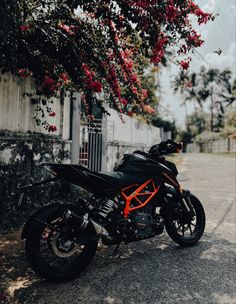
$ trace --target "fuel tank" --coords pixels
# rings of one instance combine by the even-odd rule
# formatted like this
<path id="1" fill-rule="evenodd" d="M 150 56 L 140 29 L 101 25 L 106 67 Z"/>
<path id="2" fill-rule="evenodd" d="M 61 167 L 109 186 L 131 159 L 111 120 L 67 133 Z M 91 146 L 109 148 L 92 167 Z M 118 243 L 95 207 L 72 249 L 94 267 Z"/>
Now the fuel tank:
<path id="1" fill-rule="evenodd" d="M 136 153 L 132 153 L 134 154 L 129 154 L 125 155 L 118 165 L 114 169 L 114 171 L 122 172 L 130 175 L 143 177 L 144 176 L 147 178 L 160 178 L 165 182 L 175 187 L 180 187 L 176 177 L 178 173 L 176 166 L 172 163 L 167 161 L 163 158 L 163 160 L 157 161 L 149 158 L 144 155 Z"/>

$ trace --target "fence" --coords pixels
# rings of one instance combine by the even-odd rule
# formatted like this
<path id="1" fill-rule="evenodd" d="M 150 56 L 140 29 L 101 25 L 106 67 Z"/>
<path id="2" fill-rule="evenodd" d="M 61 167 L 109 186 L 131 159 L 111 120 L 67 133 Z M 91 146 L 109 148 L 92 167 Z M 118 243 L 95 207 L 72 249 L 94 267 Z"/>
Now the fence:
<path id="1" fill-rule="evenodd" d="M 122 157 L 126 153 L 130 153 L 135 150 L 140 150 L 147 151 L 151 146 L 160 142 L 161 140 L 161 129 L 149 126 L 137 120 L 126 115 L 123 115 L 124 124 L 115 110 L 109 109 L 108 110 L 110 114 L 108 121 L 107 117 L 101 119 L 97 119 L 91 124 L 81 125 L 80 138 L 80 163 L 85 166 L 94 171 L 112 171 L 115 165 Z"/>
<path id="2" fill-rule="evenodd" d="M 81 164 L 87 167 L 91 170 L 96 171 L 101 171 L 102 163 L 102 146 L 103 142 L 102 137 L 103 130 L 102 125 L 102 120 L 100 119 L 95 119 L 92 123 L 88 123 L 83 125 L 81 125 L 81 128 L 80 133 L 81 131 L 80 140 L 80 164 Z"/>
<path id="3" fill-rule="evenodd" d="M 222 139 L 218 140 L 210 141 L 206 143 L 198 143 L 200 144 L 194 143 L 188 144 L 187 147 L 186 152 L 191 153 L 197 153 L 201 152 L 212 153 L 217 153 L 232 152 L 236 152 L 236 140 L 233 138 L 225 138 L 227 139 Z"/>

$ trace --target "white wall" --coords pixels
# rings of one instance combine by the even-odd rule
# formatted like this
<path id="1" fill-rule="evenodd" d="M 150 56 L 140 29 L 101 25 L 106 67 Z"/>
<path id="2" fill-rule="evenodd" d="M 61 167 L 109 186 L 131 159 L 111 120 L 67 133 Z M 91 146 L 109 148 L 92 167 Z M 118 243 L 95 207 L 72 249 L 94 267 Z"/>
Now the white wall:
<path id="1" fill-rule="evenodd" d="M 192 153 L 197 153 L 201 152 L 212 153 L 231 152 L 236 152 L 236 140 L 233 138 L 225 138 L 227 139 L 222 139 L 211 141 L 210 141 L 207 143 L 198 144 L 196 143 L 192 143 L 187 145 L 187 152 Z"/>
<path id="2" fill-rule="evenodd" d="M 122 115 L 124 123 L 122 121 L 117 112 L 112 109 L 107 110 L 112 115 L 108 117 L 108 141 L 117 141 L 128 144 L 150 146 L 159 143 L 161 140 L 160 129 L 152 126 L 148 126 L 148 125 L 134 118 L 130 117 L 126 115 Z"/>
<path id="3" fill-rule="evenodd" d="M 32 131 L 47 134 L 49 133 L 41 126 L 37 126 L 35 121 L 33 118 L 35 115 L 35 105 L 33 105 L 29 97 L 23 96 L 23 93 L 32 93 L 34 87 L 32 83 L 29 79 L 21 79 L 9 74 L 0 75 L 0 130 L 5 130 L 23 132 Z M 67 96 L 63 102 L 56 98 L 53 99 L 54 103 L 49 105 L 56 113 L 56 117 L 51 117 L 47 116 L 46 119 L 49 124 L 56 125 L 57 131 L 52 134 L 55 135 L 61 135 L 65 139 L 69 139 L 70 125 L 70 98 Z"/>
<path id="4" fill-rule="evenodd" d="M 122 115 L 124 122 L 124 124 L 118 114 L 115 110 L 111 109 L 107 109 L 111 116 L 108 117 L 107 128 L 107 146 L 106 161 L 106 171 L 113 171 L 114 166 L 122 157 L 126 153 L 131 153 L 135 150 L 140 150 L 147 151 L 151 146 L 160 142 L 161 140 L 161 132 L 160 128 L 153 127 L 146 124 L 126 115 Z"/>

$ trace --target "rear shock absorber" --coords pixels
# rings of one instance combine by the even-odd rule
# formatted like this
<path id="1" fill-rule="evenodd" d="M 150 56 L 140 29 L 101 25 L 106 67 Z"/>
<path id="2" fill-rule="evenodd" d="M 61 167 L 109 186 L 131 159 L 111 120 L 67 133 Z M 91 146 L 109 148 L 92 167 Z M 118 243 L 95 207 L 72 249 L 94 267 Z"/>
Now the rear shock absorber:
<path id="1" fill-rule="evenodd" d="M 109 199 L 106 200 L 105 199 L 98 210 L 98 214 L 97 212 L 100 221 L 102 221 L 107 218 L 108 214 L 117 208 L 118 208 L 117 204 L 113 201 Z"/>

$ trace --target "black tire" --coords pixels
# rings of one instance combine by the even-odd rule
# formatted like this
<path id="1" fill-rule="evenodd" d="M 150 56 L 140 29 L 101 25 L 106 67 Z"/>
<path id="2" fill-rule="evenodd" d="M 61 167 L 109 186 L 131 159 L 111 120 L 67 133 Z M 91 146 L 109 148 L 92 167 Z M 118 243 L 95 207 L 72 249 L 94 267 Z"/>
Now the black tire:
<path id="1" fill-rule="evenodd" d="M 76 252 L 75 255 L 70 263 L 65 260 L 72 257 L 57 257 L 49 245 L 47 249 L 49 253 L 55 256 L 51 258 L 61 259 L 62 263 L 68 262 L 70 264 L 66 267 L 60 267 L 50 264 L 42 253 L 41 246 L 41 241 L 44 241 L 43 236 L 46 228 L 49 232 L 51 228 L 49 228 L 42 224 L 43 225 L 37 225 L 34 230 L 32 228 L 31 233 L 26 239 L 25 246 L 26 254 L 28 261 L 35 273 L 44 278 L 50 281 L 58 282 L 61 281 L 66 281 L 75 277 L 81 273 L 91 262 L 96 252 L 98 241 L 94 240 L 84 245 L 81 251 L 78 256 Z M 60 210 L 55 211 L 46 218 L 44 222 L 52 223 L 63 215 L 63 209 L 58 209 Z M 46 241 L 44 242 L 48 244 L 50 242 Z"/>
<path id="2" fill-rule="evenodd" d="M 165 227 L 168 234 L 172 240 L 178 244 L 183 247 L 189 247 L 195 245 L 203 235 L 205 227 L 205 213 L 202 205 L 195 195 L 190 194 L 189 198 L 193 208 L 195 215 L 193 219 L 189 222 L 184 224 L 181 219 L 177 219 L 172 212 L 168 212 L 165 218 Z"/>

